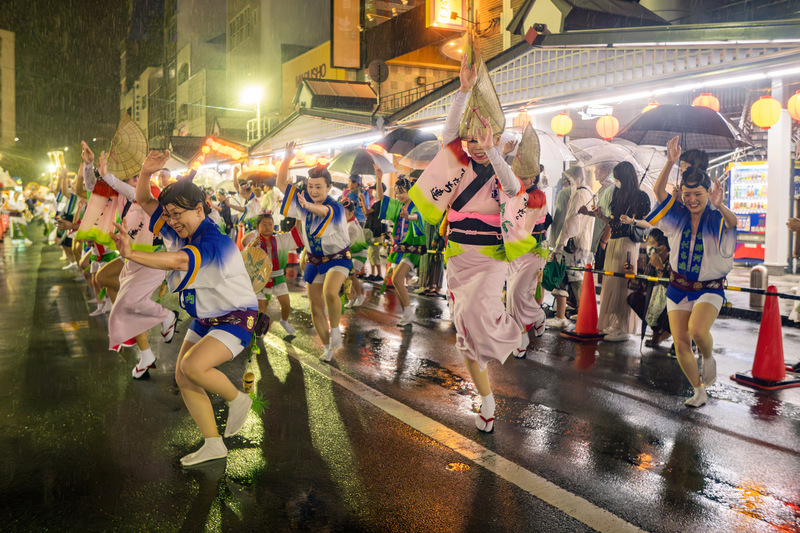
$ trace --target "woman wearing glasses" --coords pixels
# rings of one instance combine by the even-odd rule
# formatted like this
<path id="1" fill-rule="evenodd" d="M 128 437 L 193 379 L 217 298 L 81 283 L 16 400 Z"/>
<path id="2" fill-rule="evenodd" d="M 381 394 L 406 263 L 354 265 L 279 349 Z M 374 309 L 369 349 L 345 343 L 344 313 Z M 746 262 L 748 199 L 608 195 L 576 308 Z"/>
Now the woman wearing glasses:
<path id="1" fill-rule="evenodd" d="M 142 168 L 136 191 L 136 201 L 150 217 L 150 230 L 163 239 L 167 252 L 148 252 L 131 249 L 128 234 L 117 224 L 118 233 L 113 237 L 122 257 L 148 267 L 169 271 L 168 284 L 171 291 L 179 293 L 180 306 L 194 318 L 185 337 L 177 359 L 175 377 L 186 406 L 205 439 L 203 446 L 197 451 L 182 458 L 181 463 L 186 466 L 225 457 L 228 452 L 219 434 L 208 393 L 218 394 L 228 402 L 229 412 L 224 437 L 233 436 L 242 429 L 252 402 L 248 395 L 240 391 L 216 367 L 236 356 L 249 342 L 252 337 L 258 310 L 257 300 L 240 254 L 234 242 L 220 232 L 211 219 L 206 217 L 209 211 L 203 191 L 189 181 L 179 181 L 165 187 L 157 200 L 151 194 L 149 176 L 164 167 L 170 152 L 151 151 Z"/>

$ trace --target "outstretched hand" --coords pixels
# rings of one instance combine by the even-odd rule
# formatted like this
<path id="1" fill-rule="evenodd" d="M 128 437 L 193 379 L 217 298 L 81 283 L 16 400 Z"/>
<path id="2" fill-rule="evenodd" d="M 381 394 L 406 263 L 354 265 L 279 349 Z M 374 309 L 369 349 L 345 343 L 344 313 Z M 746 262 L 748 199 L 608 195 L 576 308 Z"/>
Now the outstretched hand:
<path id="1" fill-rule="evenodd" d="M 502 149 L 502 152 L 504 156 L 509 154 L 514 150 L 518 143 L 518 141 L 514 140 L 508 140 L 504 145 Z"/>
<path id="2" fill-rule="evenodd" d="M 148 155 L 143 164 L 141 173 L 145 176 L 148 177 L 162 169 L 170 158 L 170 154 L 169 150 L 151 150 Z"/>
<path id="3" fill-rule="evenodd" d="M 477 140 L 480 146 L 487 152 L 494 146 L 493 137 L 493 132 L 492 128 L 491 123 L 487 118 L 478 116 L 484 127 L 479 129 L 477 136 Z"/>
<path id="4" fill-rule="evenodd" d="M 476 83 L 477 77 L 477 64 L 473 64 L 472 67 L 468 66 L 468 61 L 467 56 L 465 53 L 461 58 L 461 68 L 459 76 L 461 84 L 460 92 L 468 93 Z"/>
<path id="5" fill-rule="evenodd" d="M 714 187 L 709 193 L 709 200 L 715 208 L 719 208 L 722 203 L 723 199 L 723 193 L 722 186 L 718 178 L 715 178 L 714 183 Z"/>
<path id="6" fill-rule="evenodd" d="M 88 165 L 92 164 L 94 160 L 94 154 L 85 141 L 81 141 L 82 149 L 81 156 L 84 163 Z"/>
<path id="7" fill-rule="evenodd" d="M 682 152 L 682 148 L 679 144 L 679 136 L 675 135 L 667 144 L 667 157 L 668 161 L 672 162 L 673 164 L 678 161 Z"/>
<path id="8" fill-rule="evenodd" d="M 111 235 L 114 241 L 116 247 L 122 258 L 128 258 L 132 250 L 130 244 L 130 240 L 125 222 L 123 220 L 123 225 L 115 222 L 114 225 L 117 230 L 117 232 Z"/>
<path id="9" fill-rule="evenodd" d="M 290 141 L 286 143 L 285 148 L 285 160 L 291 160 L 295 152 L 296 144 L 298 144 L 294 141 Z"/>
<path id="10" fill-rule="evenodd" d="M 108 164 L 107 160 L 109 155 L 104 151 L 102 151 L 98 160 L 98 171 L 101 177 L 106 175 L 108 172 Z"/>

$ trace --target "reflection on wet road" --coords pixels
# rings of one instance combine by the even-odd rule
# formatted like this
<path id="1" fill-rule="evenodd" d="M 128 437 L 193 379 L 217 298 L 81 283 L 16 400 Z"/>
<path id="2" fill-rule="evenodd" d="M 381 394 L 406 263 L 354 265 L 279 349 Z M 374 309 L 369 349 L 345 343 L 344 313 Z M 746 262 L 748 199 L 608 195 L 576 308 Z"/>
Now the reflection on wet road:
<path id="1" fill-rule="evenodd" d="M 104 318 L 88 318 L 84 286 L 59 268 L 57 251 L 38 247 L 1 248 L 0 388 L 4 391 L 0 412 L 4 423 L 0 438 L 0 530 L 286 531 L 556 531 L 621 530 L 629 524 L 647 531 L 800 531 L 800 389 L 763 394 L 738 386 L 723 376 L 749 368 L 757 324 L 721 318 L 715 328 L 720 381 L 709 389 L 709 405 L 690 411 L 681 404 L 690 389 L 665 349 L 639 349 L 639 342 L 575 344 L 549 333 L 534 342 L 527 358 L 490 366 L 498 408 L 495 434 L 477 434 L 471 418 L 479 399 L 453 347 L 454 338 L 445 301 L 420 298 L 413 328 L 405 330 L 395 327 L 400 311 L 393 293 L 372 296 L 363 308 L 344 315 L 345 344 L 330 366 L 315 362 L 321 348 L 312 331 L 307 301 L 296 288 L 291 294 L 297 336 L 285 338 L 277 325 L 249 362 L 246 352 L 221 368 L 238 384 L 246 370 L 256 374 L 256 391 L 269 404 L 262 415 L 251 413 L 241 434 L 228 440 L 229 458 L 190 469 L 181 468 L 177 459 L 197 445 L 199 438 L 171 377 L 179 344 L 165 345 L 151 337 L 159 364 L 147 383 L 129 379 L 136 352 L 108 353 Z M 799 353 L 800 337 L 790 330 L 784 336 L 786 355 Z M 221 398 L 212 401 L 221 423 L 227 411 Z M 569 512 L 561 510 L 556 497 L 577 502 Z"/>

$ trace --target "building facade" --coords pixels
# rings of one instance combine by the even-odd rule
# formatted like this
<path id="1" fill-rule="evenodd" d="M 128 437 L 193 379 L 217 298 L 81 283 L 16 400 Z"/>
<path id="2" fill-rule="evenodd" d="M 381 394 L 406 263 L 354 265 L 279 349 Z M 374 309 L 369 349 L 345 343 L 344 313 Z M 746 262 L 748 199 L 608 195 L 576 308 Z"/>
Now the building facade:
<path id="1" fill-rule="evenodd" d="M 15 33 L 0 29 L 0 149 L 6 148 L 14 144 L 16 136 L 16 107 L 15 85 L 16 81 L 15 68 Z"/>

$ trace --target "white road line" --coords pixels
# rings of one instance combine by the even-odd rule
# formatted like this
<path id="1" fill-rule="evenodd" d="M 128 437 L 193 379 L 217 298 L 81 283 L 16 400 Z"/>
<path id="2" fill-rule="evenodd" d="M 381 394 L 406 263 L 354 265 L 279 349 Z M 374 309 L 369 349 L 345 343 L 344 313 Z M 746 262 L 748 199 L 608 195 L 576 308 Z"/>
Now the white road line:
<path id="1" fill-rule="evenodd" d="M 397 419 L 515 485 L 573 518 L 600 532 L 638 532 L 642 530 L 611 513 L 531 472 L 519 465 L 501 456 L 398 401 L 393 399 L 338 370 L 299 348 L 286 345 L 282 338 L 270 333 L 264 340 L 271 348 L 281 351 Z"/>

